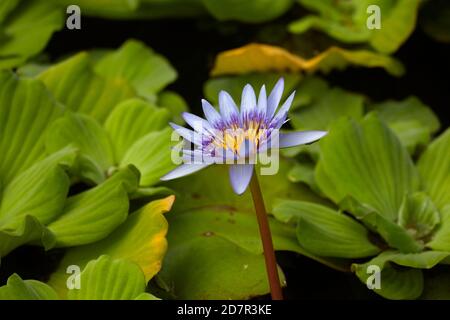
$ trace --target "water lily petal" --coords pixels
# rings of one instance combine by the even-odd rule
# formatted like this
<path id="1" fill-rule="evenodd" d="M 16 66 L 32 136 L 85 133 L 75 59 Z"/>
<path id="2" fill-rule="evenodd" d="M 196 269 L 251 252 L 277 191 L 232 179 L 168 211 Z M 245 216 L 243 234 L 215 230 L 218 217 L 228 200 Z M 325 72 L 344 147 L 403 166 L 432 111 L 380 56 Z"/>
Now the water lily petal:
<path id="1" fill-rule="evenodd" d="M 256 109 L 256 98 L 255 93 L 251 85 L 247 84 L 244 88 L 242 93 L 241 104 L 241 108 L 240 110 L 241 114 L 241 118 L 244 119 L 244 116 L 249 114 L 254 110 Z"/>
<path id="2" fill-rule="evenodd" d="M 290 108 L 295 95 L 295 90 L 286 100 L 277 113 L 273 118 L 270 124 L 273 127 L 278 129 L 283 125 L 285 120 L 286 120 L 287 115 Z"/>
<path id="3" fill-rule="evenodd" d="M 203 169 L 207 167 L 212 164 L 206 163 L 204 164 L 183 164 L 171 171 L 169 173 L 164 176 L 160 178 L 161 179 L 159 180 L 166 181 L 178 178 L 194 173 Z"/>
<path id="4" fill-rule="evenodd" d="M 202 104 L 202 108 L 206 118 L 211 125 L 211 126 L 215 127 L 221 123 L 222 119 L 219 113 L 207 100 L 203 99 L 201 100 Z"/>
<path id="5" fill-rule="evenodd" d="M 305 144 L 311 143 L 316 141 L 320 139 L 327 134 L 327 131 L 297 131 L 299 132 L 281 133 L 280 132 L 279 145 L 280 148 L 285 148 Z"/>
<path id="6" fill-rule="evenodd" d="M 224 121 L 229 124 L 238 124 L 239 122 L 239 111 L 234 101 L 230 95 L 226 92 L 222 90 L 219 94 L 219 102 L 220 112 Z"/>
<path id="7" fill-rule="evenodd" d="M 208 121 L 198 116 L 188 112 L 183 112 L 182 115 L 183 118 L 189 126 L 190 126 L 197 132 L 201 134 L 211 135 L 213 133 L 213 129 Z"/>
<path id="8" fill-rule="evenodd" d="M 284 88 L 284 79 L 280 78 L 274 87 L 268 98 L 267 103 L 267 116 L 269 119 L 273 117 L 277 108 L 279 103 L 280 103 Z"/>
<path id="9" fill-rule="evenodd" d="M 202 146 L 202 135 L 194 131 L 180 126 L 174 123 L 170 123 L 171 127 L 182 137 L 187 140 L 199 146 Z"/>
<path id="10" fill-rule="evenodd" d="M 258 114 L 260 114 L 264 116 L 265 117 L 267 110 L 267 97 L 265 85 L 264 84 L 261 88 L 259 95 L 257 107 Z"/>
<path id="11" fill-rule="evenodd" d="M 230 166 L 229 174 L 230 176 L 230 181 L 233 189 L 235 193 L 239 195 L 245 192 L 250 182 L 253 172 L 254 165 L 250 164 L 235 164 Z"/>

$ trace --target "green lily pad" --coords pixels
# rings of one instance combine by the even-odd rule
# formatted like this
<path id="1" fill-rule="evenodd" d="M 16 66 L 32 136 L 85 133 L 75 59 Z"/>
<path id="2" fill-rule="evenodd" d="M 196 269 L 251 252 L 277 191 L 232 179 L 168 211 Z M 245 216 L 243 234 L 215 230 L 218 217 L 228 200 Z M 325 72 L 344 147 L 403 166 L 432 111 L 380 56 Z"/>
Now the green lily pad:
<path id="1" fill-rule="evenodd" d="M 178 299 L 248 299 L 252 297 L 265 294 L 269 292 L 262 247 L 255 214 L 251 212 L 244 212 L 225 207 L 218 207 L 212 206 L 181 212 L 173 212 L 168 218 L 170 226 L 168 237 L 169 248 L 161 271 L 158 276 L 170 289 L 170 295 Z M 343 268 L 344 264 L 314 256 L 306 251 L 298 244 L 295 233 L 295 226 L 282 223 L 270 218 L 270 226 L 275 250 L 285 250 L 297 252 L 329 265 L 333 265 L 338 268 Z"/>
<path id="2" fill-rule="evenodd" d="M 177 192 L 177 200 L 175 204 L 175 210 L 180 211 L 202 208 L 207 206 L 216 207 L 229 207 L 239 211 L 254 212 L 253 202 L 249 191 L 239 196 L 234 193 L 230 185 L 227 165 L 215 165 L 187 177 L 171 181 L 166 185 Z M 306 187 L 296 183 L 291 183 L 286 180 L 287 175 L 294 161 L 281 157 L 279 163 L 279 171 L 274 175 L 260 175 L 259 180 L 267 209 L 270 213 L 277 198 L 309 201 L 326 204 L 330 203 L 318 196 Z"/>

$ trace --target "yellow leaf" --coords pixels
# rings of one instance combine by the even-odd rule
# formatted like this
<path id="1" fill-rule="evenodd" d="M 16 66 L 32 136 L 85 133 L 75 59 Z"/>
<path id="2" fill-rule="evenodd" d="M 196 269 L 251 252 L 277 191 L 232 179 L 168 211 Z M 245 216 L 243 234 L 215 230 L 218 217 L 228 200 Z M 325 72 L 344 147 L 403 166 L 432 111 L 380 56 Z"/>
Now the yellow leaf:
<path id="1" fill-rule="evenodd" d="M 280 47 L 262 44 L 252 43 L 242 47 L 222 52 L 217 56 L 214 67 L 210 75 L 217 76 L 232 74 L 244 74 L 254 72 L 268 72 L 272 71 L 281 72 L 291 72 L 295 73 L 300 72 L 314 73 L 318 70 L 327 73 L 334 69 L 342 69 L 350 65 L 363 66 L 372 68 L 377 67 L 382 67 L 389 73 L 395 76 L 401 76 L 404 72 L 404 67 L 396 60 L 386 55 L 366 50 L 348 50 L 337 47 L 332 47 L 310 59 L 305 59 L 297 55 L 291 53 Z"/>
<path id="2" fill-rule="evenodd" d="M 137 211 L 131 214 L 128 219 L 111 234 L 107 238 L 95 243 L 74 248 L 68 251 L 61 262 L 57 271 L 51 275 L 49 283 L 58 293 L 61 297 L 65 297 L 67 293 L 66 281 L 70 275 L 66 273 L 67 267 L 74 264 L 82 269 L 91 260 L 96 259 L 100 256 L 106 254 L 113 258 L 129 260 L 135 263 L 141 268 L 144 273 L 146 281 L 150 280 L 161 268 L 162 261 L 167 249 L 167 243 L 166 236 L 168 228 L 168 224 L 163 214 L 171 209 L 176 196 L 171 196 L 151 202 Z"/>

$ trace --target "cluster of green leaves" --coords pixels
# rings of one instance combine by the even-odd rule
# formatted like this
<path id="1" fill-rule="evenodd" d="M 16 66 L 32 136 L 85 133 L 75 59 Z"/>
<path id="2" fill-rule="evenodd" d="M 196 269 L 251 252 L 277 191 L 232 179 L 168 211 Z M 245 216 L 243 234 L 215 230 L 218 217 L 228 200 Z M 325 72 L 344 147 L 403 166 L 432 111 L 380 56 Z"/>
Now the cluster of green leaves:
<path id="1" fill-rule="evenodd" d="M 429 269 L 440 263 L 445 264 L 449 262 L 450 249 L 448 238 L 450 231 L 447 220 L 450 201 L 448 195 L 449 167 L 450 133 L 448 129 L 428 146 L 415 165 L 407 149 L 408 144 L 421 142 L 422 135 L 409 135 L 409 139 L 403 139 L 408 133 L 418 131 L 419 122 L 409 122 L 418 109 L 417 104 L 395 104 L 388 111 L 393 114 L 406 105 L 409 114 L 403 118 L 405 125 L 397 125 L 390 117 L 383 117 L 383 113 L 376 110 L 358 120 L 348 115 L 338 118 L 329 125 L 329 135 L 319 144 L 318 161 L 305 167 L 303 161 L 291 173 L 291 178 L 307 183 L 320 194 L 332 200 L 335 206 L 326 206 L 298 201 L 281 201 L 273 212 L 282 221 L 295 220 L 298 240 L 304 248 L 320 256 L 353 259 L 375 257 L 365 263 L 354 263 L 351 270 L 365 283 L 370 274 L 367 267 L 376 264 L 381 270 L 382 286 L 375 291 L 384 297 L 392 299 L 407 299 L 418 298 L 423 292 L 424 281 L 421 269 Z M 421 130 L 427 131 L 427 139 L 434 120 L 422 125 Z M 421 120 L 426 122 L 432 118 L 427 119 L 421 115 Z"/>
<path id="2" fill-rule="evenodd" d="M 138 41 L 130 40 L 116 51 L 82 52 L 53 65 L 35 68 L 25 65 L 16 72 L 0 70 L 0 191 L 0 259 L 23 244 L 41 245 L 47 250 L 54 248 L 68 248 L 58 270 L 51 275 L 51 287 L 33 280 L 22 281 L 17 275 L 10 276 L 7 286 L 0 288 L 0 298 L 67 298 L 71 299 L 100 298 L 108 299 L 151 298 L 145 291 L 146 283 L 159 271 L 166 248 L 167 222 L 162 214 L 170 209 L 174 200 L 173 196 L 148 203 L 152 197 L 170 193 L 167 188 L 154 186 L 162 175 L 174 168 L 170 158 L 171 140 L 168 124 L 172 111 L 162 106 L 169 101 L 172 108 L 183 109 L 187 107 L 177 94 L 162 90 L 176 78 L 176 73 L 167 60 Z M 69 265 L 76 265 L 83 269 L 81 290 L 67 293 L 66 270 Z M 148 204 L 135 211 L 135 202 Z M 122 273 L 126 276 L 117 280 L 117 275 Z"/>

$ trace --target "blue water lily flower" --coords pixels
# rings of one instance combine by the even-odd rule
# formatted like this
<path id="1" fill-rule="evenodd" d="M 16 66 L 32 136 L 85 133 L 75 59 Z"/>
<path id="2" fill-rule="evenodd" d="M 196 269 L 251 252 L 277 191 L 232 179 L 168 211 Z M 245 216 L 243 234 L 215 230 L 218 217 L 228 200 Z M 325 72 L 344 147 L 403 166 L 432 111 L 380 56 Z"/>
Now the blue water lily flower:
<path id="1" fill-rule="evenodd" d="M 284 89 L 284 81 L 282 77 L 276 84 L 269 96 L 267 96 L 265 86 L 262 86 L 257 100 L 254 90 L 248 83 L 244 88 L 242 93 L 240 110 L 227 92 L 223 91 L 219 92 L 219 104 L 220 114 L 207 100 L 202 100 L 202 105 L 206 120 L 190 113 L 183 113 L 183 118 L 192 130 L 170 123 L 174 130 L 182 137 L 193 144 L 195 148 L 186 148 L 182 151 L 184 163 L 160 179 L 169 180 L 181 177 L 198 171 L 213 164 L 228 164 L 231 184 L 235 193 L 242 194 L 247 188 L 254 170 L 255 160 L 259 154 L 275 148 L 285 148 L 314 142 L 326 135 L 327 131 L 306 131 L 279 133 L 279 129 L 287 120 L 288 112 L 294 98 L 295 92 L 291 94 L 277 111 Z"/>

